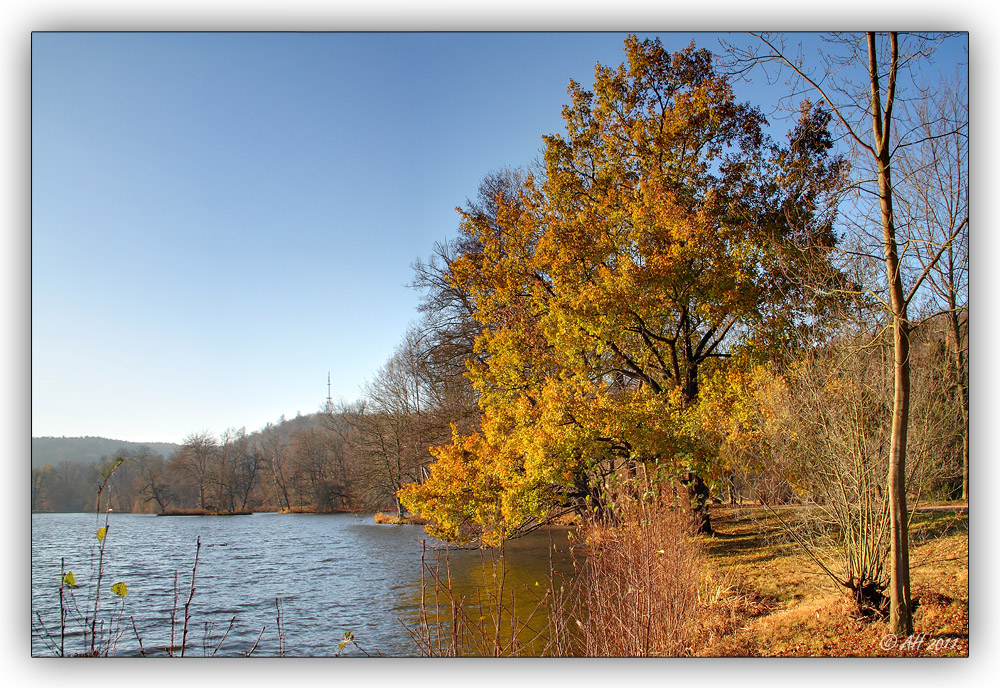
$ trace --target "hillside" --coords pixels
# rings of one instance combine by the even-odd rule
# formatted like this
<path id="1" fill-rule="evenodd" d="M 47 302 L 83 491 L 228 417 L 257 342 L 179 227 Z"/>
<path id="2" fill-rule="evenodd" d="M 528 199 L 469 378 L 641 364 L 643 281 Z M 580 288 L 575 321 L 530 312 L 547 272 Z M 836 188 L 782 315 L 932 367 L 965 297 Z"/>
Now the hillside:
<path id="1" fill-rule="evenodd" d="M 84 437 L 31 437 L 31 469 L 46 465 L 57 465 L 64 461 L 92 465 L 105 456 L 111 456 L 120 449 L 133 450 L 141 446 L 147 446 L 154 453 L 158 453 L 167 458 L 181 446 L 175 443 L 155 442 L 130 442 L 108 438 L 88 436 Z M 276 433 L 286 443 L 290 435 L 295 432 L 320 425 L 319 414 L 307 414 L 288 419 L 282 418 L 277 422 L 257 431 L 266 435 Z"/>
<path id="2" fill-rule="evenodd" d="M 168 456 L 178 448 L 178 444 L 158 442 L 129 442 L 113 439 L 87 436 L 89 437 L 51 437 L 31 438 L 31 468 L 33 469 L 46 465 L 57 465 L 64 461 L 86 464 L 93 464 L 105 456 L 111 456 L 120 449 L 132 450 L 141 446 L 148 446 L 152 452 Z"/>

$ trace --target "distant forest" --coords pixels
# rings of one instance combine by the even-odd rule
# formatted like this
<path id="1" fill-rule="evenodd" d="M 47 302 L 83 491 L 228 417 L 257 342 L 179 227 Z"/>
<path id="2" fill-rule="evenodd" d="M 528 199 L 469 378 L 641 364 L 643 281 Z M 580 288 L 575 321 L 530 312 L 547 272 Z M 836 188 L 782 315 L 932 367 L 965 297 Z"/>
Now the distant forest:
<path id="1" fill-rule="evenodd" d="M 419 479 L 421 467 L 429 464 L 428 444 L 447 440 L 451 426 L 436 414 L 390 415 L 361 402 L 273 423 L 255 432 L 232 428 L 218 436 L 203 432 L 190 434 L 183 443 L 132 443 L 104 438 L 32 438 L 31 512 L 86 512 L 95 510 L 98 486 L 110 475 L 101 507 L 132 513 L 278 511 L 331 512 L 401 509 L 395 494 L 404 482 Z M 391 445 L 397 448 L 397 456 L 390 462 L 377 460 L 382 449 Z M 413 455 L 422 450 L 423 461 Z"/>
<path id="2" fill-rule="evenodd" d="M 180 445 L 174 443 L 158 442 L 128 442 L 108 438 L 87 436 L 83 437 L 31 437 L 31 468 L 35 469 L 45 465 L 55 466 L 65 461 L 86 464 L 93 464 L 121 449 L 133 451 L 143 446 L 154 452 L 167 456 L 177 450 Z"/>

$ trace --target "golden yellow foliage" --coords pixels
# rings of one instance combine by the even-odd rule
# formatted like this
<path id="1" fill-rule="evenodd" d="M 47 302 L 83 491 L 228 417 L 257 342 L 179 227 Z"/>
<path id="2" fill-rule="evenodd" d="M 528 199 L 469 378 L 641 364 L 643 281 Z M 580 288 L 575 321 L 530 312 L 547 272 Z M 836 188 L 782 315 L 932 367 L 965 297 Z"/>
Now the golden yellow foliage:
<path id="1" fill-rule="evenodd" d="M 762 135 L 763 116 L 755 108 L 736 102 L 726 78 L 714 70 L 710 53 L 692 47 L 671 55 L 656 41 L 626 40 L 627 62 L 616 69 L 598 66 L 593 92 L 570 82 L 571 104 L 565 108 L 566 134 L 545 136 L 545 180 L 529 179 L 517 199 L 498 198 L 496 218 L 463 213 L 462 232 L 481 248 L 461 256 L 451 265 L 450 280 L 472 298 L 482 330 L 468 374 L 481 398 L 482 430 L 436 449 L 430 479 L 400 492 L 405 507 L 435 521 L 434 532 L 450 538 L 480 534 L 495 542 L 558 504 L 598 498 L 604 479 L 640 463 L 674 476 L 689 472 L 709 478 L 721 443 L 747 424 L 753 406 L 730 403 L 744 382 L 720 378 L 710 400 L 698 405 L 700 376 L 742 345 L 761 346 L 771 332 L 792 330 L 802 306 L 788 272 L 806 253 L 792 243 L 828 243 L 829 227 L 809 214 L 824 178 L 822 135 L 812 148 L 800 143 L 796 157 L 779 150 Z M 809 109 L 800 127 L 826 125 Z M 812 175 L 804 174 L 802 161 L 813 161 Z M 794 193 L 779 185 L 795 178 Z"/>

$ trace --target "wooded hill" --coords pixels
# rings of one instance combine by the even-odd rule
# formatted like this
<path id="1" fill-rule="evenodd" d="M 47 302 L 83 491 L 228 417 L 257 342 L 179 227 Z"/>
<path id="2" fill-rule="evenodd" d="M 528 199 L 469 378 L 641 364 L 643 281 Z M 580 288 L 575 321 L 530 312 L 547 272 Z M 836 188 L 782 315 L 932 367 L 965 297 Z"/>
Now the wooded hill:
<path id="1" fill-rule="evenodd" d="M 100 437 L 31 437 L 31 469 L 47 465 L 55 466 L 65 461 L 89 465 L 95 464 L 103 457 L 112 455 L 122 449 L 126 453 L 145 445 L 153 452 L 168 456 L 177 450 L 180 445 L 166 442 L 130 442 Z"/>
<path id="2" fill-rule="evenodd" d="M 192 433 L 179 445 L 167 443 L 139 444 L 96 438 L 43 438 L 46 442 L 33 441 L 44 447 L 55 444 L 61 453 L 36 454 L 34 460 L 44 460 L 31 469 L 31 512 L 76 512 L 93 510 L 98 488 L 107 477 L 108 505 L 119 511 L 146 513 L 185 510 L 232 512 L 251 510 L 338 511 L 391 508 L 402 477 L 391 481 L 368 468 L 364 455 L 372 427 L 381 428 L 385 417 L 368 414 L 360 407 L 285 418 L 254 432 L 232 428 L 217 436 L 206 432 Z M 406 472 L 405 477 L 411 481 L 418 476 Z M 439 432 L 434 441 L 443 441 Z"/>

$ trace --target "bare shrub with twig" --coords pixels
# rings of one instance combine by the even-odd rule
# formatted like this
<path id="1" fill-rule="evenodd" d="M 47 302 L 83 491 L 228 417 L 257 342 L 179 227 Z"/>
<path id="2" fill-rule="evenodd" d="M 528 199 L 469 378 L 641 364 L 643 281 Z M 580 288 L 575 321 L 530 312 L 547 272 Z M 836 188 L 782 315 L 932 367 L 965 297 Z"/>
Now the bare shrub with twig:
<path id="1" fill-rule="evenodd" d="M 890 523 L 889 496 L 884 487 L 889 462 L 892 413 L 892 351 L 884 334 L 848 332 L 801 357 L 785 374 L 780 393 L 759 396 L 759 411 L 768 423 L 759 422 L 759 452 L 769 458 L 771 471 L 784 476 L 802 506 L 772 509 L 765 495 L 756 495 L 768 517 L 775 517 L 783 526 L 783 541 L 797 543 L 832 580 L 850 594 L 863 616 L 886 617 L 889 599 L 884 593 L 889 585 Z M 950 431 L 942 403 L 944 385 L 930 359 L 935 341 L 915 342 L 911 350 L 919 364 L 912 379 L 920 385 L 912 397 L 906 482 L 911 520 L 925 488 L 948 480 L 945 440 L 958 434 Z"/>

